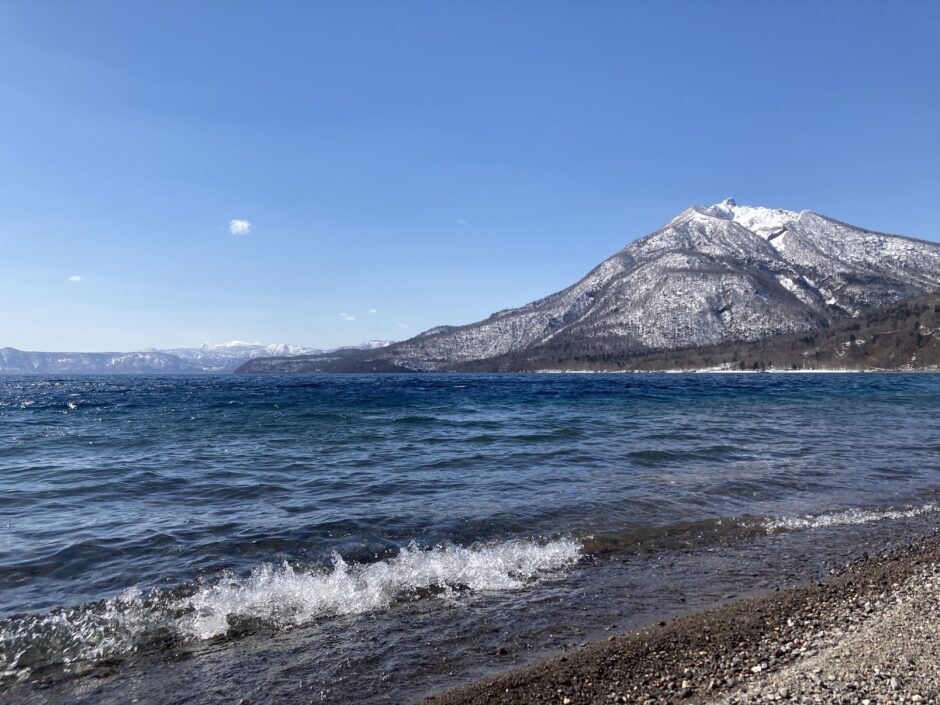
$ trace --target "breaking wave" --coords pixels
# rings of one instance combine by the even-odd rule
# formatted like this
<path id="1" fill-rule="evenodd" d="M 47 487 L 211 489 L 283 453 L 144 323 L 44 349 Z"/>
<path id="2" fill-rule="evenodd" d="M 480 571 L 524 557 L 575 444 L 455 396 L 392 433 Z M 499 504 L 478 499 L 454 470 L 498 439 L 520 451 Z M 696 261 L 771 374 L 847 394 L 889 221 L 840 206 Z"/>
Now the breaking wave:
<path id="1" fill-rule="evenodd" d="M 885 520 L 892 520 L 912 518 L 937 511 L 939 505 L 928 503 L 923 505 L 874 510 L 856 508 L 835 512 L 824 513 L 816 515 L 808 514 L 767 518 L 760 523 L 769 533 L 784 530 L 797 530 L 821 528 L 837 526 L 865 524 Z"/>
<path id="2" fill-rule="evenodd" d="M 331 567 L 300 568 L 285 562 L 279 566 L 264 563 L 246 577 L 225 574 L 172 590 L 153 589 L 147 593 L 132 588 L 112 599 L 38 615 L 21 616 L 0 621 L 0 676 L 23 676 L 38 668 L 118 657 L 160 643 L 217 638 L 255 624 L 284 629 L 320 618 L 369 613 L 386 609 L 397 602 L 429 596 L 454 600 L 461 591 L 499 591 L 519 589 L 545 575 L 571 567 L 581 557 L 581 544 L 569 538 L 543 542 L 521 540 L 468 547 L 449 545 L 423 549 L 412 543 L 391 559 L 369 563 L 348 563 L 336 553 Z"/>

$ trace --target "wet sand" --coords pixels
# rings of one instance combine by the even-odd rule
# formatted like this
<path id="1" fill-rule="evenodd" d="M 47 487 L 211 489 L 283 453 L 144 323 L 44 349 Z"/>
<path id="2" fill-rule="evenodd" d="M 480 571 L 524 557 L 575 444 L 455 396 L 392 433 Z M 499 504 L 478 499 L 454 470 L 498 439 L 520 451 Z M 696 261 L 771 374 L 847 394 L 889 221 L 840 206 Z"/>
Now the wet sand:
<path id="1" fill-rule="evenodd" d="M 574 653 L 544 661 L 429 698 L 434 705 L 459 705 L 557 703 L 568 705 L 579 703 L 698 703 L 731 704 L 769 702 L 825 703 L 940 703 L 940 537 L 935 533 L 881 555 L 869 557 L 833 571 L 833 576 L 825 582 L 785 589 L 617 636 Z"/>

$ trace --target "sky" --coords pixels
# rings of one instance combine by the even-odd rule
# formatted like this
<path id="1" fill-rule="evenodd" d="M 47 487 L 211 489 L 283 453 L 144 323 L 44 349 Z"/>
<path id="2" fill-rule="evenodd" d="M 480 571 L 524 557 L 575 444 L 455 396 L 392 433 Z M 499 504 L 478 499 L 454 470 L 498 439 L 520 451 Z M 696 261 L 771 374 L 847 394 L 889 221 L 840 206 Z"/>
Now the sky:
<path id="1" fill-rule="evenodd" d="M 654 230 L 686 207 L 734 197 L 740 203 L 820 212 L 866 228 L 940 241 L 940 2 L 704 2 L 539 1 L 357 2 L 133 2 L 0 1 L 0 345 L 29 350 L 129 350 L 241 340 L 330 347 L 373 339 L 403 339 L 435 325 L 467 323 L 562 289 L 633 240 Z"/>

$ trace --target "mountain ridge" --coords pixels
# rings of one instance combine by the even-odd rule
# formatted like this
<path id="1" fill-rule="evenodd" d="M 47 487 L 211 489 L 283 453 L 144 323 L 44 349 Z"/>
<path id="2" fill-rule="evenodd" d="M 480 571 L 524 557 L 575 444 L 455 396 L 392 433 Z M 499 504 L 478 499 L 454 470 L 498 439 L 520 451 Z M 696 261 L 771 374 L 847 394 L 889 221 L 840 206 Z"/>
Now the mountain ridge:
<path id="1" fill-rule="evenodd" d="M 543 371 L 567 372 L 596 371 L 676 372 L 687 371 L 833 371 L 856 370 L 879 371 L 940 371 L 940 292 L 869 310 L 858 317 L 846 318 L 831 326 L 801 333 L 770 337 L 753 341 L 732 341 L 724 344 L 669 350 L 638 352 L 618 349 L 616 340 L 599 340 L 574 352 L 558 347 L 547 347 L 463 365 L 454 371 L 468 372 Z"/>
<path id="2" fill-rule="evenodd" d="M 267 344 L 232 341 L 228 343 L 212 344 L 207 343 L 195 348 L 149 349 L 125 352 L 62 352 L 24 351 L 9 347 L 0 348 L 0 374 L 187 374 L 230 373 L 250 359 L 264 356 L 270 359 L 297 354 L 312 355 L 328 352 L 323 350 L 287 344 Z M 371 340 L 356 346 L 350 346 L 336 350 L 372 350 L 388 345 L 390 341 Z"/>
<path id="3" fill-rule="evenodd" d="M 398 370 L 442 371 L 565 341 L 574 349 L 595 339 L 618 339 L 619 349 L 636 353 L 725 344 L 816 330 L 875 308 L 940 290 L 940 244 L 868 230 L 808 210 L 798 211 L 738 205 L 732 198 L 711 206 L 691 206 L 666 222 L 661 228 L 626 245 L 569 287 L 519 307 L 501 310 L 481 321 L 460 326 L 439 326 L 374 353 L 324 357 L 289 358 L 280 363 L 260 358 L 238 368 L 243 372 L 316 369 L 340 371 Z"/>

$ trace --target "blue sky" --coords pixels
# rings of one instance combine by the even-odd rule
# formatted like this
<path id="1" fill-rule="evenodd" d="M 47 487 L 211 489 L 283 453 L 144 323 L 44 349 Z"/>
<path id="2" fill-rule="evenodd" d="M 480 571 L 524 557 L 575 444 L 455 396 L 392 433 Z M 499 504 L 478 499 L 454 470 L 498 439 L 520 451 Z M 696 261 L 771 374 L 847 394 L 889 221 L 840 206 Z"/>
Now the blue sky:
<path id="1" fill-rule="evenodd" d="M 814 210 L 869 228 L 940 241 L 937 212 L 940 181 L 940 2 L 332 2 L 27 2 L 0 3 L 0 346 L 51 350 L 115 350 L 190 345 L 234 339 L 332 346 L 376 338 L 402 339 L 436 324 L 469 322 L 567 286 L 628 242 L 653 230 L 688 205 L 734 197 L 741 203 Z"/>

